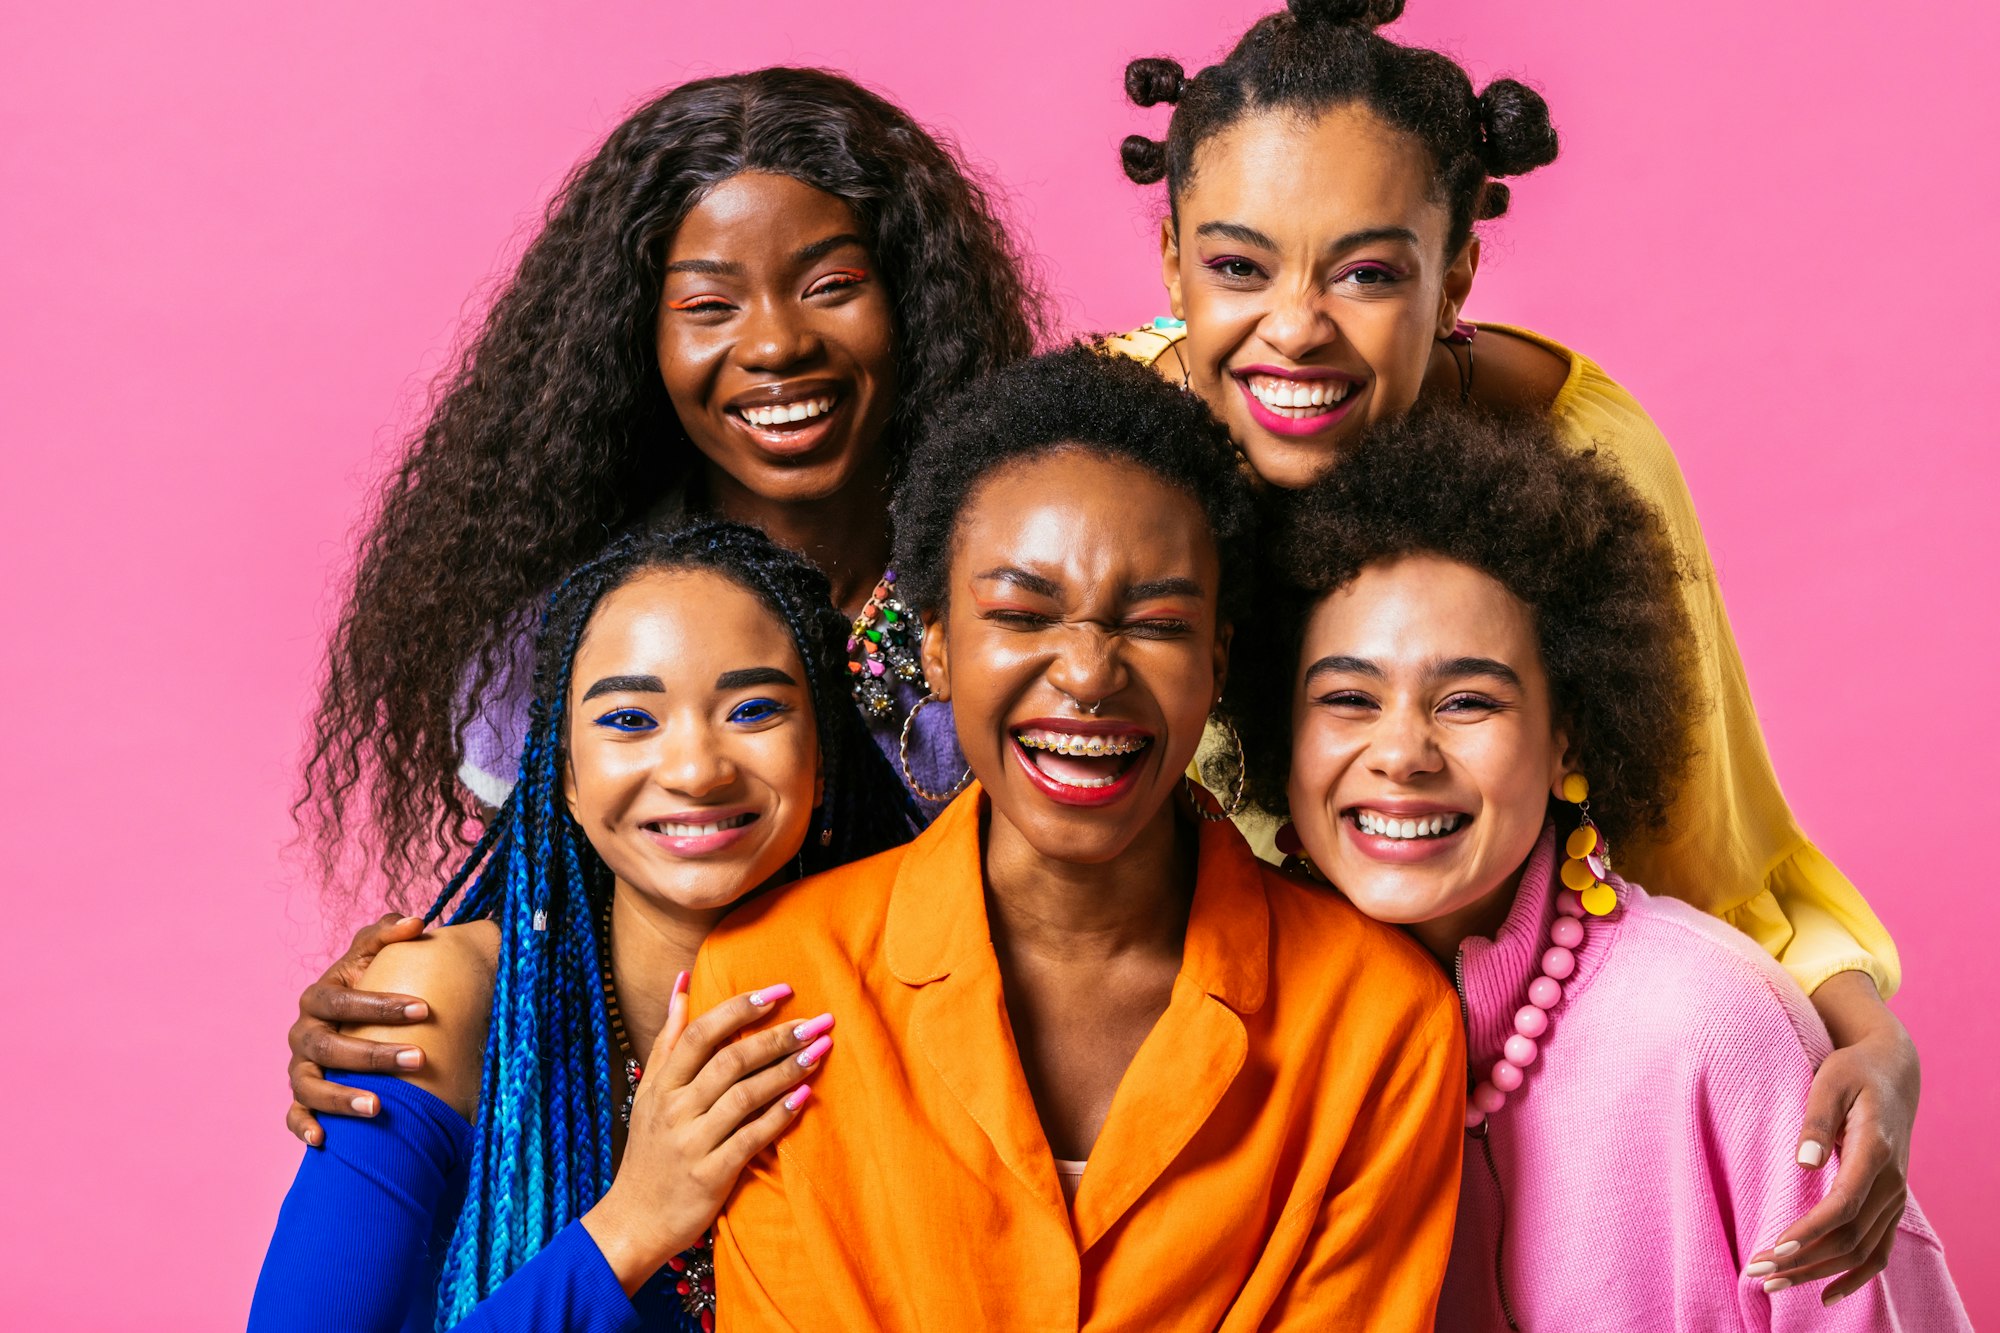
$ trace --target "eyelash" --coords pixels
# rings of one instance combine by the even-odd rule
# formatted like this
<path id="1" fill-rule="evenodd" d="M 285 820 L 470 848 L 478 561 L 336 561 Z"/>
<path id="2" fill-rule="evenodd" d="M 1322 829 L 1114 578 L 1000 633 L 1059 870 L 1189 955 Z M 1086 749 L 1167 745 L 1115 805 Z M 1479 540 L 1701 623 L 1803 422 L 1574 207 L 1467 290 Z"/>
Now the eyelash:
<path id="1" fill-rule="evenodd" d="M 822 296 L 855 287 L 866 281 L 870 275 L 864 270 L 836 270 L 825 275 L 810 286 L 805 293 L 806 297 Z M 699 314 L 723 312 L 734 308 L 732 303 L 715 294 L 704 294 L 667 302 L 668 309 L 678 312 Z"/>
<path id="2" fill-rule="evenodd" d="M 1204 266 L 1224 281 L 1238 283 L 1247 283 L 1266 276 L 1262 268 L 1253 262 L 1240 256 L 1229 255 L 1203 261 Z M 1338 283 L 1364 275 L 1374 275 L 1374 280 L 1354 283 L 1357 287 L 1388 287 L 1401 281 L 1406 277 L 1406 273 L 1389 265 L 1371 261 L 1352 266 L 1336 275 L 1334 282 Z M 1236 273 L 1228 271 L 1230 267 L 1239 265 L 1251 271 L 1247 273 Z"/>
<path id="3" fill-rule="evenodd" d="M 619 732 L 636 733 L 653 729 L 656 725 L 655 720 L 642 710 L 634 708 L 620 708 L 607 713 L 597 719 L 597 724 Z M 617 719 L 639 719 L 638 724 L 628 724 Z"/>
<path id="4" fill-rule="evenodd" d="M 1142 638 L 1169 638 L 1184 635 L 1192 631 L 1192 623 L 1184 620 L 1167 618 L 1126 622 L 1121 626 L 1122 632 Z M 1014 628 L 1027 629 L 1043 628 L 1055 624 L 1057 618 L 1029 611 L 1000 608 L 984 613 L 988 620 Z"/>
<path id="5" fill-rule="evenodd" d="M 1365 274 L 1379 275 L 1379 280 L 1354 284 L 1363 287 L 1387 287 L 1401 281 L 1407 274 L 1388 265 L 1375 262 L 1369 262 L 1356 265 L 1341 272 L 1335 279 L 1336 283 Z"/>
<path id="6" fill-rule="evenodd" d="M 753 724 L 767 721 L 789 711 L 788 706 L 776 700 L 765 698 L 759 698 L 745 701 L 737 705 L 728 716 L 728 721 L 740 724 Z M 763 710 L 756 716 L 744 716 L 748 710 Z"/>
<path id="7" fill-rule="evenodd" d="M 1262 269 L 1254 262 L 1239 256 L 1229 255 L 1203 261 L 1203 266 L 1225 281 L 1234 282 L 1248 282 L 1265 276 Z M 1240 265 L 1252 270 L 1248 274 L 1228 273 L 1227 268 L 1233 265 Z"/>

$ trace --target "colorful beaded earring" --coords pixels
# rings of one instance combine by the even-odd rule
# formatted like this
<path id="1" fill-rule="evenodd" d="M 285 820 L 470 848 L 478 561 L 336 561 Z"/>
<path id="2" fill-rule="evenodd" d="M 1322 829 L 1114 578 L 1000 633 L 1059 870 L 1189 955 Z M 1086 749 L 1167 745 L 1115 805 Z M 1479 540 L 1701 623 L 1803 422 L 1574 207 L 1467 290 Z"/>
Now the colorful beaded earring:
<path id="1" fill-rule="evenodd" d="M 1616 905 L 1616 891 L 1605 881 L 1610 873 L 1610 855 L 1608 845 L 1591 819 L 1588 808 L 1589 784 L 1582 774 L 1570 773 L 1560 783 L 1560 798 L 1579 807 L 1579 825 L 1569 835 L 1565 844 L 1566 859 L 1559 874 L 1563 885 L 1577 894 L 1583 910 L 1593 916 L 1606 916 Z"/>
<path id="2" fill-rule="evenodd" d="M 896 706 L 889 677 L 913 684 L 923 676 L 918 656 L 923 627 L 911 608 L 893 593 L 897 575 L 891 568 L 875 586 L 861 614 L 854 619 L 847 645 L 851 688 L 865 713 L 875 718 L 892 716 Z"/>

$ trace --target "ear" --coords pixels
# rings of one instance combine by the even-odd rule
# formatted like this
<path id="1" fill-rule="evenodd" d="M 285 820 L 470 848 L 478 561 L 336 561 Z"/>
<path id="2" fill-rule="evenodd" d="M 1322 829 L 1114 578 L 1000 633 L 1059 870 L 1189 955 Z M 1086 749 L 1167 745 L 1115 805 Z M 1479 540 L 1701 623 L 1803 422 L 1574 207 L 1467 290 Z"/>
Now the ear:
<path id="1" fill-rule="evenodd" d="M 1568 738 L 1566 730 L 1559 725 L 1553 736 L 1551 771 L 1549 775 L 1549 787 L 1552 795 L 1559 800 L 1564 799 L 1562 788 L 1569 775 L 1581 773 L 1581 757 Z"/>
<path id="2" fill-rule="evenodd" d="M 1227 684 L 1230 646 L 1233 640 L 1233 625 L 1225 622 L 1218 626 L 1214 647 L 1214 698 L 1219 703 Z"/>
<path id="3" fill-rule="evenodd" d="M 573 767 L 569 761 L 566 747 L 558 751 L 556 762 L 559 770 L 562 794 L 565 805 L 572 818 L 576 819 L 577 792 Z"/>
<path id="4" fill-rule="evenodd" d="M 1170 313 L 1176 319 L 1185 319 L 1180 272 L 1180 254 L 1173 218 L 1170 216 L 1162 219 L 1160 226 L 1161 270 L 1162 281 L 1167 291 Z"/>
<path id="5" fill-rule="evenodd" d="M 1480 259 L 1480 240 L 1475 236 L 1469 239 L 1447 270 L 1443 281 L 1435 336 L 1442 338 L 1451 333 L 1456 326 L 1473 285 Z"/>
<path id="6" fill-rule="evenodd" d="M 926 613 L 920 617 L 924 630 L 920 648 L 920 659 L 929 690 L 941 701 L 949 701 L 951 694 L 945 627 L 946 613 Z"/>
<path id="7" fill-rule="evenodd" d="M 825 804 L 825 775 L 823 768 L 816 771 L 812 806 L 817 809 Z"/>

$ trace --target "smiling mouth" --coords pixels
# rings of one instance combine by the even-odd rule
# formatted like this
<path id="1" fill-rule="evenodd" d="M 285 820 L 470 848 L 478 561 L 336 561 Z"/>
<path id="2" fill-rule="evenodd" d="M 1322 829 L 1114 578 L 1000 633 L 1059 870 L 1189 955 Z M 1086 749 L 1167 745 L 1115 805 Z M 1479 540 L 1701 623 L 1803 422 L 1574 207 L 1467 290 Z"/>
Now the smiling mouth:
<path id="1" fill-rule="evenodd" d="M 1259 404 L 1275 414 L 1290 420 L 1305 420 L 1330 414 L 1348 397 L 1354 386 L 1346 379 L 1322 379 L 1300 380 L 1252 372 L 1238 377 Z"/>
<path id="2" fill-rule="evenodd" d="M 1050 784 L 1080 792 L 1106 791 L 1120 783 L 1134 766 L 1137 757 L 1152 744 L 1152 736 L 1136 730 L 1100 731 L 1074 731 L 1037 726 L 1018 729 L 1013 736 L 1026 764 Z"/>
<path id="3" fill-rule="evenodd" d="M 1345 818 L 1363 833 L 1395 841 L 1432 841 L 1450 837 L 1469 824 L 1471 816 L 1457 812 L 1447 812 L 1418 816 L 1404 816 L 1386 813 L 1363 807 L 1355 807 L 1343 812 Z"/>
<path id="4" fill-rule="evenodd" d="M 731 407 L 727 409 L 730 414 L 760 431 L 783 433 L 805 429 L 833 411 L 839 402 L 838 395 L 828 393 L 786 402 Z"/>
<path id="5" fill-rule="evenodd" d="M 706 823 L 659 820 L 651 821 L 643 825 L 645 829 L 664 837 L 680 839 L 706 838 L 747 826 L 759 817 L 755 812 L 747 812 Z"/>

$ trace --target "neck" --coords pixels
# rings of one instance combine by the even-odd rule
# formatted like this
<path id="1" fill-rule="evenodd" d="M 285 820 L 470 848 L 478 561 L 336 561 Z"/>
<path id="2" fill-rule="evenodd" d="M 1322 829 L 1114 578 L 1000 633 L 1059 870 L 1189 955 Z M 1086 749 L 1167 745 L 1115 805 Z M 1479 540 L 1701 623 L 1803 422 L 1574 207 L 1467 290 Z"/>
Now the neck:
<path id="1" fill-rule="evenodd" d="M 1195 835 L 1179 819 L 1170 799 L 1129 847 L 1109 861 L 1090 865 L 1045 857 L 997 812 L 990 815 L 984 853 L 984 872 L 990 928 L 996 949 L 1003 957 L 1027 955 L 1055 962 L 1097 963 L 1131 952 L 1163 952 L 1180 956 L 1194 887 Z"/>
<path id="2" fill-rule="evenodd" d="M 858 614 L 887 566 L 890 555 L 886 469 L 879 463 L 858 470 L 838 492 L 811 500 L 781 501 L 758 495 L 711 463 L 703 476 L 710 505 L 725 518 L 762 528 L 773 540 L 813 561 L 830 578 L 835 604 L 850 616 Z"/>
<path id="3" fill-rule="evenodd" d="M 613 980 L 633 1055 L 646 1065 L 654 1042 L 664 1025 L 676 977 L 682 970 L 691 970 L 702 942 L 728 909 L 692 910 L 644 894 L 619 879 L 613 888 L 610 945 Z"/>
<path id="4" fill-rule="evenodd" d="M 1441 917 L 1410 924 L 1406 928 L 1447 970 L 1451 970 L 1461 945 L 1469 938 L 1491 938 L 1497 935 L 1509 915 L 1526 867 L 1524 862 L 1495 889 L 1473 902 Z"/>

